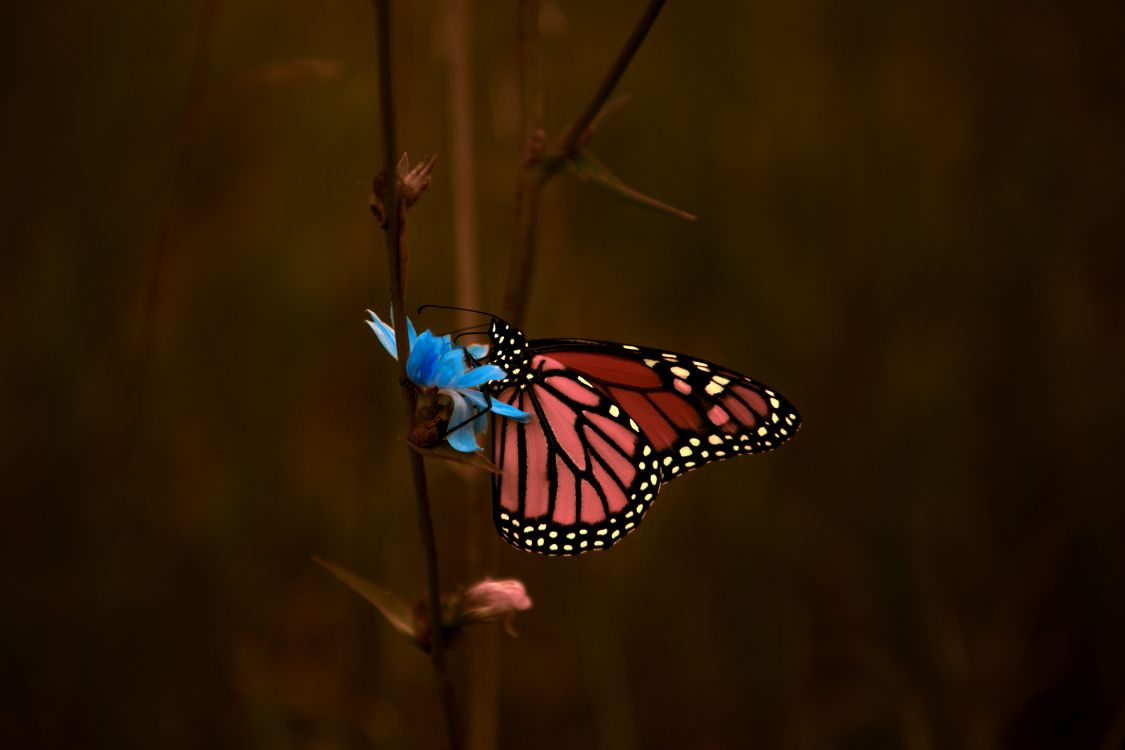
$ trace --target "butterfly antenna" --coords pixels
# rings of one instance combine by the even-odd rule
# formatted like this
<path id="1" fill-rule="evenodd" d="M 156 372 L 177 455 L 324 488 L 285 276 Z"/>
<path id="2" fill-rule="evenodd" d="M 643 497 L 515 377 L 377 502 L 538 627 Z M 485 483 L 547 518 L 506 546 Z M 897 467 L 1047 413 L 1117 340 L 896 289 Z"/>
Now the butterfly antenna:
<path id="1" fill-rule="evenodd" d="M 483 330 L 473 330 L 479 327 L 473 327 L 469 329 L 459 329 L 450 333 L 456 334 L 452 337 L 454 342 L 465 336 L 472 335 L 484 335 L 487 331 L 487 329 Z"/>
<path id="2" fill-rule="evenodd" d="M 483 328 L 487 330 L 488 324 L 475 324 L 473 325 L 450 330 L 445 333 L 450 334 L 462 334 L 462 332 L 470 333 L 474 332 L 474 329 L 479 329 Z"/>
<path id="3" fill-rule="evenodd" d="M 469 308 L 456 306 L 433 304 L 423 304 L 417 310 L 418 314 L 422 313 L 425 309 L 430 308 L 450 310 L 467 312 L 476 314 L 485 315 L 491 318 L 495 318 L 496 316 L 490 312 Z"/>

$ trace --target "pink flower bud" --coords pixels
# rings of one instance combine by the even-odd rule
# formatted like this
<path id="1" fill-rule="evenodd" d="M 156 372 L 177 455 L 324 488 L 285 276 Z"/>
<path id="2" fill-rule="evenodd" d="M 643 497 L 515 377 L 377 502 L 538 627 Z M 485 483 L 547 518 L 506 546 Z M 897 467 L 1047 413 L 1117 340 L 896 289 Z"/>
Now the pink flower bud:
<path id="1" fill-rule="evenodd" d="M 461 613 L 466 621 L 487 622 L 499 619 L 504 620 L 506 628 L 512 635 L 516 635 L 510 624 L 516 612 L 528 609 L 533 605 L 522 582 L 516 579 L 495 579 L 485 578 L 465 591 L 461 603 Z"/>

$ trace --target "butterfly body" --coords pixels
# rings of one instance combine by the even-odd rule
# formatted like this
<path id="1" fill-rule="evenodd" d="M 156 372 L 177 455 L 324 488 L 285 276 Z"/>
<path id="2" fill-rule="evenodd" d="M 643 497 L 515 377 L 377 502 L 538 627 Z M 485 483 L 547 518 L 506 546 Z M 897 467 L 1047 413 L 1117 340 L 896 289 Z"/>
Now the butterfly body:
<path id="1" fill-rule="evenodd" d="M 491 397 L 531 414 L 529 422 L 496 422 L 493 431 L 494 460 L 503 472 L 493 480 L 493 522 L 504 539 L 520 549 L 551 555 L 573 555 L 610 547 L 637 528 L 665 483 L 710 462 L 771 450 L 790 438 L 800 426 L 798 412 L 777 393 L 754 380 L 712 362 L 655 348 L 580 339 L 527 340 L 521 331 L 499 319 L 492 320 L 489 362 L 504 368 L 508 377 L 488 385 Z"/>

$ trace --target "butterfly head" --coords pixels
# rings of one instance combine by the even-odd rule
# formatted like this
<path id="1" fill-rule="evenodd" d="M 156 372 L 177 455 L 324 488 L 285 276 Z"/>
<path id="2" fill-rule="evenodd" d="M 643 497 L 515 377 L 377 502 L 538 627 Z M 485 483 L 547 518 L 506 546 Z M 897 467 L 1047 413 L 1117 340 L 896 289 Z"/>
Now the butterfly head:
<path id="1" fill-rule="evenodd" d="M 507 378 L 496 383 L 510 384 L 527 380 L 531 378 L 530 359 L 526 338 L 520 330 L 500 318 L 492 318 L 489 334 L 490 342 L 490 352 L 489 363 L 503 368 L 507 373 Z"/>

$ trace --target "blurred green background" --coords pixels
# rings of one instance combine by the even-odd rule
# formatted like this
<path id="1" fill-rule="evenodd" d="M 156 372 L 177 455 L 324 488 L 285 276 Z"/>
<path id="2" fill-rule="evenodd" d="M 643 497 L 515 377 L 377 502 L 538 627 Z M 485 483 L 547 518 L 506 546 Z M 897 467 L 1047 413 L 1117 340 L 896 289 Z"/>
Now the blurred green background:
<path id="1" fill-rule="evenodd" d="M 522 578 L 536 603 L 501 647 L 499 744 L 515 748 L 1121 748 L 1125 734 L 1125 485 L 1122 479 L 1125 355 L 1125 27 L 1120 2 L 809 2 L 669 4 L 620 87 L 632 100 L 599 128 L 594 151 L 631 185 L 700 216 L 695 225 L 658 215 L 561 176 L 543 197 L 542 254 L 527 327 L 531 336 L 579 336 L 657 345 L 719 361 L 775 386 L 802 410 L 804 429 L 782 452 L 712 467 L 668 487 L 643 531 L 609 553 L 559 561 L 500 547 L 495 574 Z M 310 562 L 312 554 L 335 560 L 413 599 L 424 585 L 393 364 L 363 324 L 363 308 L 386 309 L 387 272 L 381 236 L 367 209 L 367 183 L 380 166 L 372 12 L 366 2 L 70 1 L 0 8 L 4 260 L 2 279 L 3 614 L 0 743 L 7 747 L 441 748 L 443 731 L 426 657 L 401 643 L 372 608 Z M 413 158 L 438 153 L 436 181 L 410 218 L 410 302 L 453 303 L 449 81 L 443 3 L 398 3 L 394 11 L 400 142 Z M 483 306 L 498 310 L 507 270 L 519 136 L 514 2 L 477 6 L 470 31 Z M 558 135 L 588 100 L 644 3 L 548 2 L 542 16 L 548 134 Z M 429 467 L 447 587 L 464 583 L 468 519 L 463 475 L 445 463 Z M 453 316 L 428 312 L 422 324 L 448 330 Z M 474 682 L 454 655 L 462 691 Z"/>

